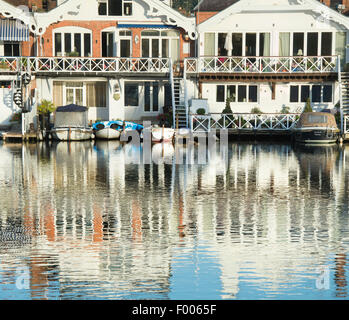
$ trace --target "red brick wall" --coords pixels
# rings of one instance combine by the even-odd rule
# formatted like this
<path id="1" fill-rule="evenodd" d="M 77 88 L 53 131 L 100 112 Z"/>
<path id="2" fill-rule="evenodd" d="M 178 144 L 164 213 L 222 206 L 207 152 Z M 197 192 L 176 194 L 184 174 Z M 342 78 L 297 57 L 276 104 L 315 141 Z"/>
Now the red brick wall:
<path id="1" fill-rule="evenodd" d="M 53 33 L 54 29 L 64 27 L 71 26 L 80 27 L 92 30 L 92 57 L 101 57 L 102 54 L 101 49 L 101 34 L 102 30 L 109 27 L 113 27 L 117 26 L 117 21 L 63 21 L 50 26 L 49 26 L 43 36 L 44 45 L 43 46 L 43 56 L 53 56 Z M 132 50 L 133 48 L 132 57 L 141 57 L 141 32 L 145 29 L 137 28 L 132 28 Z M 183 30 L 181 30 L 180 43 L 180 59 L 182 60 L 186 57 L 190 57 L 190 54 L 183 54 L 183 47 L 184 43 L 191 41 L 186 36 L 186 32 Z M 32 47 L 32 43 L 26 43 L 23 47 L 23 54 L 28 55 Z M 135 38 L 137 35 L 139 40 L 137 44 L 135 42 Z"/>

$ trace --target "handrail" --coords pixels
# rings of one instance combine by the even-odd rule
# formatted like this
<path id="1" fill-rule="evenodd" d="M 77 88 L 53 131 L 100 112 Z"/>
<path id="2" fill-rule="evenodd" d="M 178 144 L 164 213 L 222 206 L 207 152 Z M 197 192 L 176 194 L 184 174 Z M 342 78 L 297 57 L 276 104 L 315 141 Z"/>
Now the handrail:
<path id="1" fill-rule="evenodd" d="M 58 73 L 67 72 L 71 73 L 78 72 L 105 72 L 109 73 L 116 72 L 161 73 L 168 73 L 170 69 L 170 58 L 145 58 L 141 57 L 137 58 L 126 58 L 114 57 L 110 58 L 80 57 L 0 57 L 0 71 L 11 72 L 29 71 L 33 73 L 42 72 L 54 72 Z"/>
<path id="2" fill-rule="evenodd" d="M 253 114 L 249 113 L 236 113 L 230 114 L 212 113 L 207 115 L 203 115 L 191 114 L 190 116 L 191 128 L 193 132 L 210 132 L 211 130 L 228 129 L 234 129 L 241 130 L 243 129 L 252 130 L 287 131 L 293 129 L 298 122 L 301 113 L 290 113 L 286 114 L 274 113 Z"/>
<path id="3" fill-rule="evenodd" d="M 188 74 L 193 73 L 298 73 L 312 73 L 337 72 L 337 64 L 338 66 L 337 56 L 294 56 L 284 57 L 276 56 L 254 57 L 216 56 L 202 56 L 198 58 L 185 58 L 185 69 Z"/>

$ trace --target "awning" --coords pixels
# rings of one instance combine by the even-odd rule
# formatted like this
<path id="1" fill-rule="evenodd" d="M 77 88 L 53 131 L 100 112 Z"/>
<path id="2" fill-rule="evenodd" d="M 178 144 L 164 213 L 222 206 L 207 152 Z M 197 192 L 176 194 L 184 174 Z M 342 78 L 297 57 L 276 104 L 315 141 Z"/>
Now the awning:
<path id="1" fill-rule="evenodd" d="M 17 20 L 2 19 L 1 21 L 0 19 L 0 41 L 15 41 L 20 42 L 25 41 L 29 41 L 29 31 L 28 27 L 19 21 Z"/>

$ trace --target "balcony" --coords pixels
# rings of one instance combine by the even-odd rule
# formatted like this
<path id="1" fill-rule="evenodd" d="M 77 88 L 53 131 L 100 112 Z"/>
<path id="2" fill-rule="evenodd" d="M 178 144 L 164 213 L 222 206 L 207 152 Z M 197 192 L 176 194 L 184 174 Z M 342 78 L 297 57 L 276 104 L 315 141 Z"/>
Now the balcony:
<path id="1" fill-rule="evenodd" d="M 307 56 L 277 57 L 222 57 L 214 56 L 210 57 L 204 56 L 205 57 L 193 58 L 187 58 L 185 61 L 185 72 L 188 74 L 220 74 L 224 75 L 233 74 L 278 74 L 282 75 L 289 74 L 321 74 L 338 73 L 339 68 L 338 57 L 336 56 Z"/>
<path id="2" fill-rule="evenodd" d="M 0 57 L 0 74 L 2 73 L 15 74 L 21 71 L 25 72 L 26 71 L 35 74 L 55 73 L 60 74 L 66 73 L 71 74 L 79 73 L 86 74 L 90 73 L 95 74 L 101 73 L 106 74 L 120 73 L 145 74 L 164 74 L 169 73 L 171 65 L 171 60 L 168 58 L 121 58 L 117 57 L 113 58 L 90 58 L 68 57 Z"/>

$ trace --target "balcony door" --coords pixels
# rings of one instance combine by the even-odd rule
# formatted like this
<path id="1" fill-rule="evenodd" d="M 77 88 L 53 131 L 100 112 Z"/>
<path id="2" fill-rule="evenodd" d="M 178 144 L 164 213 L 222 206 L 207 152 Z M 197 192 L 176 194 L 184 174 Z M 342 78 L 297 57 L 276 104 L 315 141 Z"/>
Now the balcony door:
<path id="1" fill-rule="evenodd" d="M 114 51 L 114 32 L 102 32 L 102 57 L 113 57 L 115 56 Z"/>

